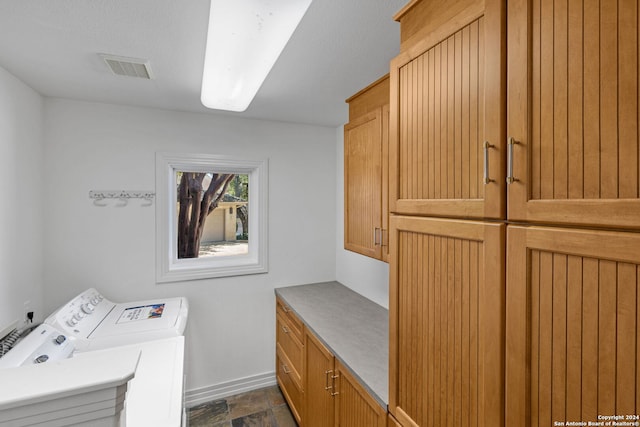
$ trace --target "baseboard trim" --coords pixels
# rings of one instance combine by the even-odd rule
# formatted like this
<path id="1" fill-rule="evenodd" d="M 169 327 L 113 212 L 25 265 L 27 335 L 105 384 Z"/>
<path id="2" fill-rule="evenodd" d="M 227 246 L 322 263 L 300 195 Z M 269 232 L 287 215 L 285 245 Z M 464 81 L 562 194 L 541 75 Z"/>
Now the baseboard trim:
<path id="1" fill-rule="evenodd" d="M 275 372 L 269 372 L 222 383 L 203 387 L 196 389 L 186 391 L 185 396 L 185 407 L 192 407 L 210 401 L 249 391 L 277 384 L 276 379 Z"/>

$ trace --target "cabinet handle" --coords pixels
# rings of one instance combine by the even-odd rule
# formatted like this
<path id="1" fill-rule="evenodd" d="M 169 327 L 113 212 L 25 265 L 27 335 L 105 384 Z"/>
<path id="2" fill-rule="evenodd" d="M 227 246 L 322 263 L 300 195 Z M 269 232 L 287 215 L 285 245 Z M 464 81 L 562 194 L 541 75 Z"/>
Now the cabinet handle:
<path id="1" fill-rule="evenodd" d="M 284 333 L 288 334 L 290 331 L 286 326 L 282 326 L 282 329 Z"/>
<path id="2" fill-rule="evenodd" d="M 388 246 L 388 238 L 386 239 L 384 238 L 387 233 L 387 230 L 385 229 L 380 229 L 380 237 L 381 235 L 380 242 L 381 246 L 385 247 Z"/>
<path id="3" fill-rule="evenodd" d="M 335 390 L 336 389 L 335 384 L 335 380 L 340 376 L 338 375 L 333 375 L 331 376 L 332 380 L 332 384 L 331 388 Z M 335 391 L 330 393 L 331 396 L 335 396 L 339 394 L 339 392 Z"/>
<path id="4" fill-rule="evenodd" d="M 326 370 L 328 371 L 325 371 L 325 390 L 328 390 L 332 388 L 331 384 L 330 386 L 329 383 L 329 378 L 330 374 L 334 371 L 330 370 Z"/>
<path id="5" fill-rule="evenodd" d="M 489 182 L 494 182 L 494 180 L 489 178 L 489 148 L 493 148 L 495 146 L 486 141 L 483 143 L 484 159 L 484 168 L 483 181 L 485 185 L 491 183 Z"/>
<path id="6" fill-rule="evenodd" d="M 287 313 L 289 312 L 288 308 L 284 305 L 280 306 L 282 307 L 283 312 Z"/>
<path id="7" fill-rule="evenodd" d="M 508 142 L 508 157 L 507 170 L 508 176 L 507 174 L 506 180 L 507 184 L 511 184 L 518 179 L 514 178 L 513 169 L 513 155 L 514 145 L 519 144 L 513 137 L 509 137 Z"/>
<path id="8" fill-rule="evenodd" d="M 377 246 L 380 244 L 378 238 L 379 234 L 378 232 L 382 229 L 375 227 L 373 230 L 373 246 Z"/>
<path id="9" fill-rule="evenodd" d="M 288 375 L 289 373 L 290 375 L 291 371 L 287 369 L 287 365 L 285 364 L 283 364 L 282 367 L 284 373 Z"/>

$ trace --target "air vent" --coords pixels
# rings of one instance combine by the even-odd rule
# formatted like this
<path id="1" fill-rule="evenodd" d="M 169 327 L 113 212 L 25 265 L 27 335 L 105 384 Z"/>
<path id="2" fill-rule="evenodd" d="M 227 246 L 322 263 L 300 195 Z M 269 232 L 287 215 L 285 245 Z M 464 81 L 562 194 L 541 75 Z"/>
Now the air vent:
<path id="1" fill-rule="evenodd" d="M 123 57 L 103 54 L 99 54 L 103 59 L 113 73 L 120 76 L 137 77 L 147 79 L 152 79 L 153 77 L 148 60 L 143 59 Z"/>

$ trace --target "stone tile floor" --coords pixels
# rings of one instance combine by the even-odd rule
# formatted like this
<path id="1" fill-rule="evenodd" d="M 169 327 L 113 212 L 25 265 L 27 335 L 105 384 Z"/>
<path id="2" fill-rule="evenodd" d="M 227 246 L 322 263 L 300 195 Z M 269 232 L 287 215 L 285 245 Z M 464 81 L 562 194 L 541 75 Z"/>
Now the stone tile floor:
<path id="1" fill-rule="evenodd" d="M 269 387 L 255 390 L 206 403 L 188 409 L 188 427 L 298 427 L 277 385 Z"/>

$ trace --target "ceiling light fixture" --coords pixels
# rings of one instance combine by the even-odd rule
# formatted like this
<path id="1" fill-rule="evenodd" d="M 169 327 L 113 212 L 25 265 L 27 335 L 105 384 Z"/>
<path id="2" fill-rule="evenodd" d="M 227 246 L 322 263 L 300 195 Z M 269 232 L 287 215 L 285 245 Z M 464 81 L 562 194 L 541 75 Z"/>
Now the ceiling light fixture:
<path id="1" fill-rule="evenodd" d="M 211 0 L 201 98 L 202 104 L 208 108 L 240 112 L 246 110 L 313 0 Z"/>

